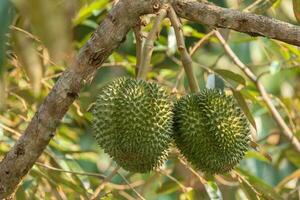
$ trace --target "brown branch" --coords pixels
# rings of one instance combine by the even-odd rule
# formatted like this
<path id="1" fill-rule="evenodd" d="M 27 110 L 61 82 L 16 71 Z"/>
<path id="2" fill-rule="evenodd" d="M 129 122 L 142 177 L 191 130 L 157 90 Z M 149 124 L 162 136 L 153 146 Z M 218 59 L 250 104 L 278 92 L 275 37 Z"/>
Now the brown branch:
<path id="1" fill-rule="evenodd" d="M 125 182 L 136 195 L 137 195 L 138 199 L 143 200 L 145 200 L 145 198 L 133 187 L 132 186 L 125 176 L 124 177 L 121 173 L 117 172 L 118 174 Z"/>
<path id="2" fill-rule="evenodd" d="M 142 26 L 141 28 L 142 24 L 141 18 L 140 20 L 139 18 L 138 24 L 135 26 L 133 30 L 134 32 L 136 44 L 136 58 L 137 62 L 136 60 L 135 72 L 135 76 L 136 78 L 139 70 L 139 66 L 141 65 L 142 49 L 143 45 L 143 41 Z"/>
<path id="3" fill-rule="evenodd" d="M 195 76 L 193 72 L 192 61 L 191 57 L 188 52 L 186 48 L 185 43 L 184 36 L 181 28 L 181 24 L 177 15 L 172 7 L 170 7 L 168 11 L 168 16 L 174 29 L 176 37 L 178 49 L 181 56 L 181 60 L 188 79 L 189 84 L 190 88 L 193 93 L 196 93 L 200 91 L 200 89 Z"/>
<path id="4" fill-rule="evenodd" d="M 193 56 L 194 53 L 206 43 L 206 40 L 207 42 L 210 38 L 211 37 L 215 34 L 213 33 L 215 32 L 211 31 L 208 33 L 203 37 L 194 45 L 190 51 L 190 56 Z"/>
<path id="5" fill-rule="evenodd" d="M 97 69 L 106 59 L 120 44 L 124 40 L 128 30 L 136 25 L 138 20 L 141 15 L 156 12 L 161 6 L 163 0 L 120 0 L 113 8 L 87 43 L 81 50 L 77 57 L 69 68 L 63 72 L 60 78 L 42 104 L 30 123 L 22 136 L 5 156 L 0 164 L 0 199 L 8 198 L 15 191 L 17 186 L 29 171 L 55 134 L 56 128 L 70 106 L 79 94 L 81 88 L 90 81 Z M 300 46 L 300 28 L 296 26 L 270 18 L 219 7 L 211 4 L 198 2 L 197 0 L 173 0 L 173 5 L 177 13 L 182 17 L 211 26 L 232 29 L 252 35 L 259 35 L 283 41 L 295 45 Z M 285 132 L 289 133 L 287 126 Z M 279 120 L 280 124 L 283 121 Z"/>
<path id="6" fill-rule="evenodd" d="M 250 13 L 243 12 L 236 10 L 218 7 L 210 3 L 200 2 L 196 0 L 173 0 L 173 6 L 179 16 L 187 19 L 193 21 L 201 23 L 212 27 L 225 28 L 231 29 L 248 34 L 252 36 L 262 36 L 286 42 L 293 45 L 300 46 L 300 27 L 295 25 L 290 24 L 282 21 L 267 17 Z"/>
<path id="7" fill-rule="evenodd" d="M 101 24 L 84 47 L 81 50 L 79 54 L 72 64 L 61 76 L 50 93 L 43 102 L 22 136 L 16 143 L 12 149 L 6 154 L 0 164 L 0 199 L 8 198 L 15 190 L 17 186 L 28 172 L 54 136 L 56 128 L 60 121 L 67 111 L 69 107 L 77 97 L 82 87 L 91 80 L 97 69 L 106 59 L 120 44 L 124 40 L 126 35 L 130 28 L 134 27 L 141 15 L 154 12 L 161 7 L 160 1 L 153 0 L 149 1 L 141 0 L 137 1 L 127 0 L 122 0 L 112 9 L 105 20 Z"/>
<path id="8" fill-rule="evenodd" d="M 300 152 L 300 143 L 286 123 L 272 102 L 272 101 L 263 85 L 259 81 L 254 73 L 239 59 L 230 47 L 226 42 L 222 36 L 218 31 L 215 31 L 215 34 L 218 39 L 223 46 L 227 54 L 233 61 L 244 73 L 256 86 L 262 98 L 273 117 L 281 129 L 282 129 L 284 136 L 286 136 L 297 151 Z"/>
<path id="9" fill-rule="evenodd" d="M 106 183 L 108 183 L 117 173 L 118 175 L 118 171 L 120 168 L 119 166 L 117 167 L 103 180 L 95 190 L 95 191 L 92 195 L 90 199 L 93 200 L 97 199 L 101 191 L 104 187 Z"/>
<path id="10" fill-rule="evenodd" d="M 35 165 L 42 167 L 49 170 L 60 172 L 79 175 L 85 176 L 89 176 L 96 177 L 100 179 L 104 179 L 107 178 L 103 175 L 98 173 L 80 172 L 65 170 L 61 169 L 50 166 L 39 162 L 36 162 Z"/>

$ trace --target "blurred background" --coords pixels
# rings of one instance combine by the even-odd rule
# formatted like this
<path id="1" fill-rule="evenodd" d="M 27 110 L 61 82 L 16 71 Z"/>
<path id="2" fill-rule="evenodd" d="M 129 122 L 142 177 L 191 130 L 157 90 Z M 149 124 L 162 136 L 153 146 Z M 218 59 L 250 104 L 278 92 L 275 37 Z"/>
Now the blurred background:
<path id="1" fill-rule="evenodd" d="M 205 87 L 208 75 L 214 73 L 225 81 L 226 88 L 231 88 L 238 93 L 237 97 L 253 127 L 253 137 L 260 146 L 260 151 L 250 150 L 237 168 L 235 173 L 216 176 L 215 180 L 204 186 L 193 169 L 172 152 L 168 160 L 159 172 L 153 172 L 146 174 L 134 174 L 121 169 L 114 173 L 116 165 L 96 143 L 91 130 L 91 109 L 97 95 L 105 84 L 117 77 L 125 76 L 134 77 L 136 60 L 135 39 L 133 31 L 129 31 L 125 42 L 109 57 L 99 70 L 93 82 L 82 91 L 63 119 L 57 130 L 56 135 L 20 186 L 16 194 L 17 199 L 87 199 L 101 186 L 100 199 L 137 199 L 139 194 L 146 199 L 170 200 L 175 199 L 213 199 L 221 193 L 224 199 L 300 199 L 300 156 L 282 134 L 256 88 L 232 62 L 225 52 L 222 46 L 214 36 L 209 37 L 193 55 L 195 73 L 201 88 Z M 107 15 L 115 2 L 108 0 L 53 0 L 49 1 L 33 0 L 0 0 L 0 160 L 24 131 L 40 104 L 47 95 L 61 74 L 69 65 L 73 58 L 88 40 L 93 32 Z M 281 42 L 260 37 L 255 38 L 239 32 L 222 30 L 227 42 L 242 61 L 250 67 L 261 80 L 272 99 L 273 103 L 296 136 L 300 139 L 300 52 L 298 47 Z M 168 20 L 164 20 L 159 38 L 156 42 L 152 59 L 152 68 L 148 78 L 165 86 L 179 96 L 189 92 L 187 80 L 180 72 L 182 67 L 176 45 L 176 38 Z M 211 1 L 220 6 L 257 13 L 272 17 L 294 24 L 298 24 L 294 16 L 292 0 L 217 0 Z M 212 29 L 199 24 L 182 20 L 184 34 L 186 38 L 186 45 L 190 49 Z M 148 23 L 143 29 L 144 33 L 151 30 L 153 16 L 143 17 Z M 110 178 L 103 184 L 103 176 Z"/>

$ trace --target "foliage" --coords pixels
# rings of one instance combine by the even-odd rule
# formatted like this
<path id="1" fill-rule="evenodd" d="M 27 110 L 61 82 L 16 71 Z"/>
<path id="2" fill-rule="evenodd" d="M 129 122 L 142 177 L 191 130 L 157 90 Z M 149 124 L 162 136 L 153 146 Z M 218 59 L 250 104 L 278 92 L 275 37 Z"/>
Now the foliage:
<path id="1" fill-rule="evenodd" d="M 253 149 L 248 151 L 245 158 L 233 172 L 217 176 L 213 179 L 201 176 L 201 172 L 197 172 L 179 156 L 175 148 L 172 148 L 169 158 L 161 170 L 145 174 L 129 173 L 123 169 L 115 170 L 116 165 L 98 145 L 91 133 L 92 121 L 91 109 L 98 93 L 104 85 L 113 79 L 123 76 L 135 77 L 136 50 L 134 32 L 130 31 L 125 42 L 112 54 L 99 70 L 93 82 L 82 91 L 61 122 L 54 138 L 20 186 L 16 194 L 17 199 L 88 199 L 99 188 L 102 199 L 135 199 L 142 196 L 146 199 L 272 199 L 299 199 L 299 180 L 300 157 L 281 132 L 255 86 L 233 63 L 217 39 L 213 35 L 193 56 L 195 74 L 201 88 L 205 88 L 207 77 L 212 73 L 217 74 L 225 83 L 226 90 L 231 89 L 253 127 L 252 136 L 257 142 L 259 151 Z M 24 131 L 40 104 L 52 88 L 61 73 L 70 63 L 73 57 L 86 42 L 100 22 L 106 17 L 114 2 L 106 0 L 56 0 L 50 1 L 26 0 L 0 0 L 0 75 L 0 107 L 4 108 L 0 115 L 0 160 Z M 296 135 L 300 140 L 300 52 L 297 47 L 281 42 L 260 37 L 255 38 L 241 33 L 230 31 L 227 42 L 239 57 L 260 79 L 272 98 L 272 102 Z M 153 68 L 147 77 L 171 89 L 178 97 L 189 92 L 186 77 L 180 75 L 181 65 L 176 47 L 174 32 L 168 20 L 163 20 L 161 33 L 155 45 L 151 63 Z M 257 3 L 260 13 L 291 23 L 297 23 L 293 13 L 292 1 L 278 1 L 270 8 L 263 3 Z M 208 27 L 183 20 L 183 29 L 186 40 L 186 45 L 190 48 L 210 31 Z M 223 0 L 214 2 L 220 6 L 243 10 L 255 1 Z M 142 30 L 150 31 L 153 23 L 149 23 Z M 153 17 L 149 16 L 144 19 L 149 22 Z"/>

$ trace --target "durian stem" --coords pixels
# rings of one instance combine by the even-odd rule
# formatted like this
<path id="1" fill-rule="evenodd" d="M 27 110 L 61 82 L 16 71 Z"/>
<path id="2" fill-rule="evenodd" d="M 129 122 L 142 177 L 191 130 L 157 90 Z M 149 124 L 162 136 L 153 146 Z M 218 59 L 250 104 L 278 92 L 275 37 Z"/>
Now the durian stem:
<path id="1" fill-rule="evenodd" d="M 190 88 L 193 93 L 198 93 L 200 90 L 199 86 L 196 79 L 195 75 L 193 71 L 192 65 L 192 61 L 191 57 L 188 52 L 185 45 L 184 35 L 183 34 L 180 21 L 176 13 L 172 7 L 170 7 L 168 11 L 168 18 L 169 18 L 174 29 L 178 47 L 179 52 L 181 56 L 181 60 L 188 79 L 189 84 Z"/>
<path id="2" fill-rule="evenodd" d="M 142 22 L 142 21 L 140 18 L 139 21 L 137 25 L 133 28 L 134 33 L 136 42 L 136 60 L 135 77 L 137 77 L 139 69 L 139 67 L 141 64 L 142 53 L 143 43 L 144 40 L 141 28 Z"/>
<path id="3" fill-rule="evenodd" d="M 145 41 L 144 45 L 142 49 L 141 56 L 140 64 L 138 67 L 138 73 L 137 78 L 138 80 L 145 79 L 146 79 L 150 66 L 152 54 L 153 52 L 154 42 L 158 37 L 162 20 L 166 17 L 167 13 L 167 7 L 165 6 L 163 7 L 162 7 L 158 13 L 151 31 L 149 33 Z"/>

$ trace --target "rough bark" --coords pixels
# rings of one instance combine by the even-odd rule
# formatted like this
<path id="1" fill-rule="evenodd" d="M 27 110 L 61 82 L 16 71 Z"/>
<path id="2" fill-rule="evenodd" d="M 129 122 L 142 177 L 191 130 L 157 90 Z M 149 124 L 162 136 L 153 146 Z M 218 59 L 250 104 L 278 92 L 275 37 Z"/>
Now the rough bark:
<path id="1" fill-rule="evenodd" d="M 193 21 L 201 23 L 208 26 L 222 28 L 226 28 L 234 30 L 248 34 L 252 36 L 262 36 L 286 42 L 293 45 L 300 46 L 300 27 L 278 20 L 260 15 L 249 13 L 243 12 L 236 10 L 224 8 L 219 7 L 209 3 L 200 3 L 196 0 L 177 0 L 172 3 L 177 13 L 183 18 Z"/>
<path id="2" fill-rule="evenodd" d="M 110 12 L 105 20 L 101 24 L 81 51 L 73 63 L 61 76 L 50 93 L 40 107 L 22 136 L 16 143 L 12 149 L 8 152 L 0 164 L 0 199 L 6 198 L 15 191 L 17 186 L 28 172 L 46 147 L 51 139 L 55 134 L 55 130 L 63 116 L 64 116 L 70 106 L 78 95 L 80 90 L 93 76 L 96 70 L 111 53 L 124 40 L 129 29 L 137 23 L 139 16 L 148 13 L 154 13 L 153 5 L 158 1 L 141 1 L 123 0 L 118 3 Z"/>
<path id="3" fill-rule="evenodd" d="M 56 128 L 70 106 L 79 94 L 80 89 L 88 82 L 92 79 L 97 69 L 112 52 L 124 40 L 129 29 L 137 23 L 140 15 L 154 12 L 159 9 L 163 0 L 120 0 L 118 4 L 113 8 L 87 43 L 79 53 L 72 65 L 62 74 L 52 90 L 41 105 L 27 128 L 25 132 L 3 159 L 0 164 L 0 199 L 6 198 L 11 195 L 42 153 L 55 133 Z M 174 7 L 179 16 L 211 26 L 227 28 L 254 35 L 260 35 L 276 39 L 300 46 L 300 28 L 277 20 L 265 17 L 218 7 L 210 4 L 198 2 L 194 0 L 173 0 Z"/>

